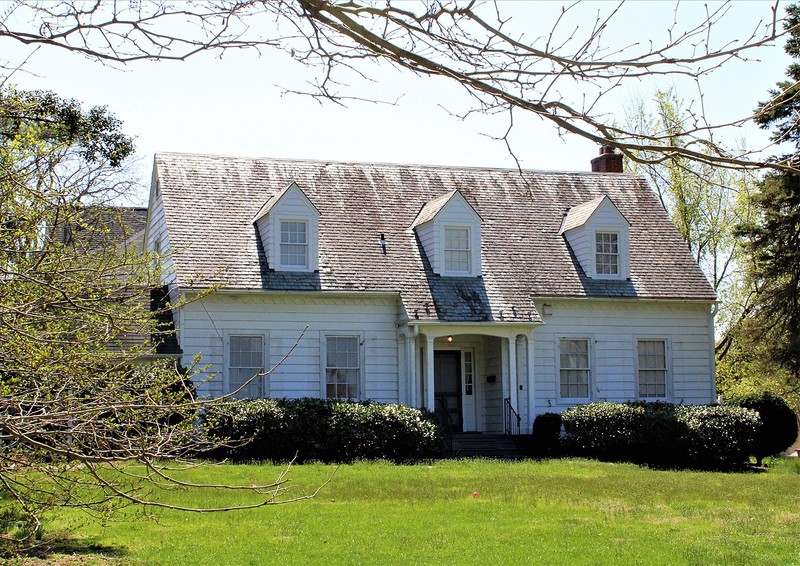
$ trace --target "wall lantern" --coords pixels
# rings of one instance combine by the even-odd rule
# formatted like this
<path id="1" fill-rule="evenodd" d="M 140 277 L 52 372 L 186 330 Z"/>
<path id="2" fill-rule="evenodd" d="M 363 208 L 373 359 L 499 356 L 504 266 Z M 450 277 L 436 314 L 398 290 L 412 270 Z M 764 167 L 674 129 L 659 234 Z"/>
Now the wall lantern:
<path id="1" fill-rule="evenodd" d="M 446 338 L 446 342 L 448 343 L 452 343 L 454 340 L 453 336 L 452 335 L 448 335 Z"/>

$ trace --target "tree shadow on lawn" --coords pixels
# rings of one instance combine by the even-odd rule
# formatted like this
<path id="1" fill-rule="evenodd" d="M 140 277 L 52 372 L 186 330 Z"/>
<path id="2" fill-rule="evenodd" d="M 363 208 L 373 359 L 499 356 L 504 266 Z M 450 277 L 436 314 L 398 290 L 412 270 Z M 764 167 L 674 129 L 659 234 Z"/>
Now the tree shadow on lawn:
<path id="1" fill-rule="evenodd" d="M 31 566 L 42 564 L 69 565 L 86 563 L 98 560 L 102 562 L 109 561 L 127 556 L 128 552 L 124 547 L 101 544 L 92 538 L 79 538 L 68 535 L 55 535 L 51 538 L 47 537 L 34 547 L 30 549 L 21 556 L 23 564 Z"/>

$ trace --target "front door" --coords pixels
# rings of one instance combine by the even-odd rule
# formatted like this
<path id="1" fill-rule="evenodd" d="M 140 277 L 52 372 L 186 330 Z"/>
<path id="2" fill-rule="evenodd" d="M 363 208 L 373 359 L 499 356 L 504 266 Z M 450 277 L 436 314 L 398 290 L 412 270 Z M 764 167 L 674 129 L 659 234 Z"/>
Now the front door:
<path id="1" fill-rule="evenodd" d="M 447 432 L 459 432 L 463 431 L 462 410 L 461 371 L 461 351 L 434 351 L 434 392 L 436 413 Z"/>

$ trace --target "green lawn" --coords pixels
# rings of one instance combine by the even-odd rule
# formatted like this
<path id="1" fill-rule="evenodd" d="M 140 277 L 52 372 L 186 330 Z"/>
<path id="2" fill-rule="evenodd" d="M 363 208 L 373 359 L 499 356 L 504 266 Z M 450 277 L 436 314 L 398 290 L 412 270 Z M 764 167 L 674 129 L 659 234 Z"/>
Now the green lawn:
<path id="1" fill-rule="evenodd" d="M 333 479 L 315 499 L 254 510 L 202 515 L 159 510 L 152 521 L 136 515 L 104 526 L 82 516 L 63 513 L 49 525 L 50 536 L 66 523 L 82 522 L 72 534 L 81 545 L 104 549 L 107 555 L 93 557 L 105 564 L 594 564 L 800 564 L 800 461 L 776 461 L 769 472 L 734 474 L 655 471 L 629 465 L 577 460 L 559 460 L 539 462 L 442 461 L 432 465 L 400 466 L 380 463 L 340 466 Z M 193 470 L 195 480 L 263 483 L 275 478 L 281 469 L 273 466 L 227 465 Z M 311 492 L 333 474 L 334 466 L 310 465 L 294 467 L 290 473 L 294 494 Z M 244 495 L 228 492 L 202 495 L 190 492 L 165 493 L 164 500 L 194 504 L 216 505 L 245 500 Z"/>

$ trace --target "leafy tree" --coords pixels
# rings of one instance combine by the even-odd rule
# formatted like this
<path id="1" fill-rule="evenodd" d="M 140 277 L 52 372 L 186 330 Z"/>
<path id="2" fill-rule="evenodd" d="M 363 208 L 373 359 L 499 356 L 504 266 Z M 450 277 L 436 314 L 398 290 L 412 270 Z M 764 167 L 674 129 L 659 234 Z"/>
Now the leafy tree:
<path id="1" fill-rule="evenodd" d="M 728 330 L 724 347 L 724 356 L 720 350 L 717 361 L 716 373 L 718 393 L 725 399 L 729 399 L 768 391 L 786 400 L 795 412 L 800 414 L 800 390 L 794 382 L 789 370 L 773 358 L 772 344 L 773 338 L 764 336 L 762 322 L 753 316 L 746 316 L 736 325 Z"/>
<path id="2" fill-rule="evenodd" d="M 692 254 L 721 300 L 721 308 L 717 318 L 717 327 L 723 332 L 718 344 L 718 351 L 725 351 L 729 345 L 730 336 L 727 331 L 736 327 L 750 312 L 752 289 L 745 277 L 747 258 L 740 241 L 735 234 L 735 226 L 752 215 L 751 195 L 754 190 L 756 180 L 752 172 L 730 170 L 694 161 L 678 153 L 663 153 L 655 149 L 634 152 L 637 160 L 625 162 L 628 171 L 645 175 L 689 247 Z M 637 143 L 655 137 L 663 139 L 667 147 L 677 148 L 696 143 L 696 139 L 687 133 L 696 119 L 673 87 L 668 90 L 656 91 L 652 101 L 637 100 L 627 112 L 627 129 L 639 136 Z"/>
<path id="3" fill-rule="evenodd" d="M 84 112 L 78 103 L 47 92 L 22 92 L 6 87 L 0 88 L 0 490 L 7 503 L 0 517 L 0 551 L 14 553 L 22 543 L 35 541 L 43 511 L 63 504 L 107 513 L 127 504 L 160 505 L 147 493 L 157 486 L 177 485 L 163 462 L 185 458 L 206 445 L 192 421 L 209 402 L 196 399 L 189 380 L 171 364 L 131 364 L 150 351 L 148 340 L 128 341 L 131 336 L 149 337 L 156 323 L 144 303 L 146 292 L 157 280 L 153 258 L 126 241 L 125 225 L 114 207 L 108 207 L 131 187 L 122 163 L 133 151 L 133 143 L 120 131 L 120 122 L 103 107 Z M 272 489 L 247 507 L 273 503 L 280 492 L 280 482 L 260 487 Z"/>

